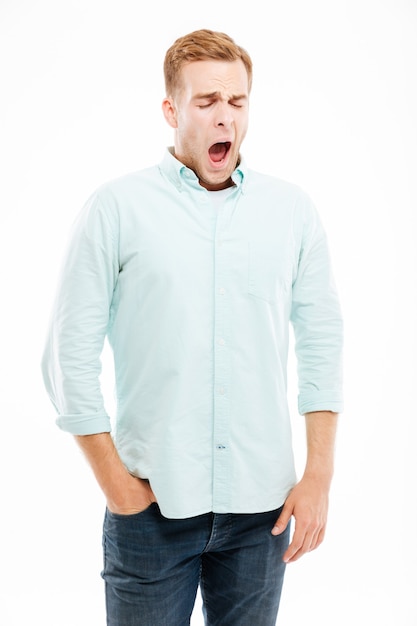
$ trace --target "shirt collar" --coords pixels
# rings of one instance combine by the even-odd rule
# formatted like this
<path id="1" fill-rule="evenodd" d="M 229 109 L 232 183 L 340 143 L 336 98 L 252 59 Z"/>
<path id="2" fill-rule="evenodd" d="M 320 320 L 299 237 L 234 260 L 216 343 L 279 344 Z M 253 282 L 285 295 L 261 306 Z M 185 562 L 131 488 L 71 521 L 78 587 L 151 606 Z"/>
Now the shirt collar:
<path id="1" fill-rule="evenodd" d="M 182 191 L 183 186 L 192 181 L 195 183 L 197 182 L 197 177 L 193 171 L 187 167 L 177 159 L 174 156 L 174 147 L 168 147 L 165 151 L 163 158 L 159 166 L 162 173 L 174 184 L 178 191 Z M 241 156 L 239 164 L 232 174 L 232 179 L 236 186 L 241 188 L 241 191 L 244 192 L 248 176 L 248 172 L 246 164 L 243 158 Z"/>

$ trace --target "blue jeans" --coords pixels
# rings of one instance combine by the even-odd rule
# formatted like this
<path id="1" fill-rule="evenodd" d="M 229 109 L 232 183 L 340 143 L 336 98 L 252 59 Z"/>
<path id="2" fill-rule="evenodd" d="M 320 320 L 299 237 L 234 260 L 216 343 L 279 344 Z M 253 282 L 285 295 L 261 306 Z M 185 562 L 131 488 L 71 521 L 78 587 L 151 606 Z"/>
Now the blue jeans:
<path id="1" fill-rule="evenodd" d="M 189 626 L 199 584 L 206 626 L 274 626 L 276 621 L 285 569 L 282 557 L 289 543 L 289 527 L 281 536 L 271 536 L 271 529 L 281 510 L 252 514 L 207 514 L 185 519 L 167 519 L 161 515 L 158 505 L 154 503 L 146 510 L 136 515 L 122 516 L 106 511 L 103 536 L 104 558 L 103 576 L 106 588 L 107 626 Z"/>

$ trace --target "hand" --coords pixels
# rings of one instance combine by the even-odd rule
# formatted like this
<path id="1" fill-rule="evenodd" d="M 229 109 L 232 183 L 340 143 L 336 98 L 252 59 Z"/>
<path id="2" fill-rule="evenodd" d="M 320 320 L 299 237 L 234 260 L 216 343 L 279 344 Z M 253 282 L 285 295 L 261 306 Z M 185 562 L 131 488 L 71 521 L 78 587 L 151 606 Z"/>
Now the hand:
<path id="1" fill-rule="evenodd" d="M 127 474 L 125 481 L 121 484 L 117 494 L 111 501 L 107 499 L 107 508 L 113 513 L 121 515 L 133 515 L 141 512 L 148 508 L 154 502 L 156 502 L 156 498 L 148 481 Z"/>
<path id="2" fill-rule="evenodd" d="M 292 515 L 295 519 L 295 528 L 291 543 L 283 557 L 283 562 L 290 563 L 296 561 L 306 553 L 315 549 L 321 544 L 324 538 L 328 511 L 328 486 L 312 478 L 304 477 L 291 491 L 285 503 L 282 511 L 271 532 L 274 536 L 281 534 L 286 528 Z"/>

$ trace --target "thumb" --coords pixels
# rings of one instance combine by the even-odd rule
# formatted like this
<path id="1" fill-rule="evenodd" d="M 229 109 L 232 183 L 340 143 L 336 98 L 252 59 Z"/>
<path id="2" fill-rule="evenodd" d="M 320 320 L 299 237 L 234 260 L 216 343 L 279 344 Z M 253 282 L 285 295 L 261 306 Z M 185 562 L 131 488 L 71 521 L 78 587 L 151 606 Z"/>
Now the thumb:
<path id="1" fill-rule="evenodd" d="M 287 527 L 289 522 L 292 515 L 292 508 L 286 503 L 283 508 L 280 515 L 274 525 L 271 531 L 272 535 L 276 536 L 282 533 Z"/>

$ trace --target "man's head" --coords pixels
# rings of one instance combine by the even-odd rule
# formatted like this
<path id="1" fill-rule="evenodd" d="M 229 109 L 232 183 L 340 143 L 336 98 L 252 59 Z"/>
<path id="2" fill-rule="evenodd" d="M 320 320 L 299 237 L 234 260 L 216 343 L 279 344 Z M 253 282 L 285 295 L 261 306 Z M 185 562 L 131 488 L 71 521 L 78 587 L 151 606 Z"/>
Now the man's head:
<path id="1" fill-rule="evenodd" d="M 166 53 L 164 64 L 164 71 L 166 94 L 167 97 L 172 97 L 181 86 L 181 70 L 184 65 L 191 62 L 211 60 L 232 62 L 240 59 L 243 63 L 246 69 L 248 77 L 248 90 L 250 91 L 252 83 L 252 62 L 248 53 L 234 42 L 233 39 L 226 34 L 205 29 L 202 29 L 186 35 L 176 40 Z"/>
<path id="2" fill-rule="evenodd" d="M 198 177 L 201 185 L 211 190 L 221 189 L 231 185 L 231 175 L 238 163 L 240 146 L 246 134 L 248 119 L 249 96 L 252 80 L 252 62 L 246 51 L 235 43 L 228 35 L 207 30 L 200 30 L 180 38 L 167 51 L 164 64 L 166 96 L 163 102 L 163 109 L 166 120 L 175 130 L 175 156 L 188 167 L 194 170 Z"/>

